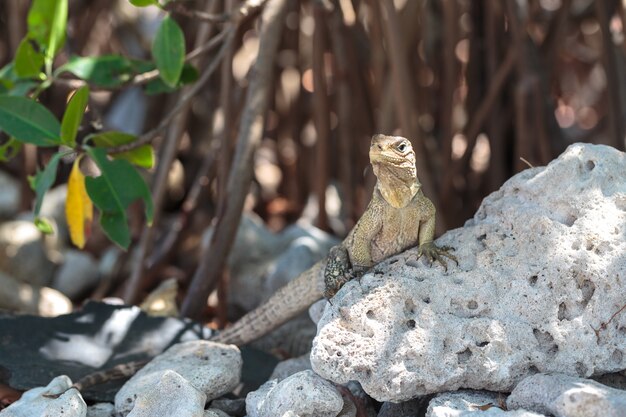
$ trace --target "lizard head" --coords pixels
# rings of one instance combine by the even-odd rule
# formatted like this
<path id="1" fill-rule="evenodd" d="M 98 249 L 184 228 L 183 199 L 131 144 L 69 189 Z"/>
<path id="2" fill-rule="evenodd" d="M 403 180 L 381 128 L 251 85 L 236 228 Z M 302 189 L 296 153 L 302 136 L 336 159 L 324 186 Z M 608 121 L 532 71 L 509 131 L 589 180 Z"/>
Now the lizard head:
<path id="1" fill-rule="evenodd" d="M 378 134 L 372 137 L 369 155 L 373 170 L 378 180 L 377 186 L 385 200 L 395 208 L 405 207 L 413 198 L 420 188 L 415 166 L 416 160 L 415 153 L 409 140 L 399 136 L 389 136 Z"/>

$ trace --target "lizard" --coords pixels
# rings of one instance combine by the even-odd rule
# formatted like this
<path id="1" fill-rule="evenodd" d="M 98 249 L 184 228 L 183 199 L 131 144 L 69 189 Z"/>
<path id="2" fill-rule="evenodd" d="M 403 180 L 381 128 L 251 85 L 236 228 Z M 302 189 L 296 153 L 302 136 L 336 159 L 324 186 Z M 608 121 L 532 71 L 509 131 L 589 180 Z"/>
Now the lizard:
<path id="1" fill-rule="evenodd" d="M 377 179 L 369 205 L 348 235 L 339 245 L 333 247 L 326 258 L 318 262 L 276 292 L 263 304 L 245 315 L 231 326 L 209 340 L 228 344 L 243 345 L 259 338 L 305 310 L 312 304 L 323 297 L 329 299 L 349 280 L 360 276 L 367 270 L 378 263 L 411 247 L 418 246 L 418 257 L 425 256 L 430 262 L 437 261 L 447 270 L 445 257 L 458 263 L 456 257 L 449 253 L 453 249 L 447 246 L 439 247 L 434 244 L 436 210 L 432 202 L 424 194 L 417 176 L 415 153 L 409 140 L 403 137 L 377 134 L 372 137 L 369 152 L 370 163 Z"/>
<path id="2" fill-rule="evenodd" d="M 434 244 L 435 224 L 435 206 L 423 193 L 417 175 L 414 152 L 410 141 L 403 137 L 378 134 L 372 137 L 369 153 L 370 162 L 377 180 L 370 202 L 363 214 L 344 240 L 329 251 L 329 255 L 280 289 L 263 304 L 245 315 L 238 321 L 208 340 L 227 344 L 244 345 L 261 337 L 308 308 L 312 304 L 322 298 L 331 299 L 340 288 L 351 279 L 359 277 L 370 268 L 380 262 L 411 247 L 418 246 L 418 256 L 426 256 L 430 262 L 437 261 L 447 268 L 446 257 L 457 263 L 457 258 L 448 252 L 453 249 L 447 246 L 438 247 Z M 131 376 L 148 361 L 138 361 L 119 365 L 113 368 L 88 375 L 70 387 L 79 390 L 118 378 Z M 46 395 L 55 398 L 62 394 Z"/>

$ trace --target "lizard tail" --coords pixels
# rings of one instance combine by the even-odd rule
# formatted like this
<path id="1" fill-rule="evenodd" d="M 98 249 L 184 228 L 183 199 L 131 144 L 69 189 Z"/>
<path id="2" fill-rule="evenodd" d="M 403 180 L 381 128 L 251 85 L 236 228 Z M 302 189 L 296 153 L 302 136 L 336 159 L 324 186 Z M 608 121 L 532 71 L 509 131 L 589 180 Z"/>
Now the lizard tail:
<path id="1" fill-rule="evenodd" d="M 212 341 L 228 344 L 243 345 L 255 340 L 289 320 L 305 310 L 316 301 L 322 298 L 324 288 L 323 271 L 324 262 L 322 260 L 281 288 L 275 293 L 263 304 L 245 315 L 231 326 L 210 339 Z"/>

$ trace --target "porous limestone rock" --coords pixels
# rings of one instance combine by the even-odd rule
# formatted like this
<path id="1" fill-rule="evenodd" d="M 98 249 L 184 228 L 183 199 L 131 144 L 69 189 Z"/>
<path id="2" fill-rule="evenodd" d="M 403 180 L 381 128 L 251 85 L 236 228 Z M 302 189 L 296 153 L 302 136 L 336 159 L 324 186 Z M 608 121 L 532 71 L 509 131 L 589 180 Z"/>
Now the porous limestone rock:
<path id="1" fill-rule="evenodd" d="M 447 232 L 436 244 L 453 246 L 460 265 L 449 263 L 447 271 L 437 263 L 430 266 L 411 249 L 376 266 L 360 280 L 349 282 L 328 305 L 319 323 L 311 358 L 313 370 L 325 378 L 341 384 L 354 379 L 361 383 L 366 392 L 379 401 L 403 401 L 427 394 L 464 388 L 510 391 L 523 377 L 539 372 L 557 372 L 571 375 L 590 376 L 626 369 L 626 312 L 621 310 L 625 303 L 626 285 L 626 155 L 608 146 L 575 144 L 547 166 L 528 169 L 516 175 L 484 200 L 476 215 L 461 228 Z"/>
<path id="2" fill-rule="evenodd" d="M 318 376 L 313 371 L 307 370 L 296 373 L 280 382 L 274 379 L 267 382 L 256 391 L 249 393 L 246 398 L 246 409 L 249 417 L 268 417 L 281 416 L 304 417 L 354 417 L 356 410 L 353 405 L 345 404 L 341 395 L 331 383 Z M 353 410 L 351 414 L 348 410 Z"/>
<path id="3" fill-rule="evenodd" d="M 504 397 L 500 394 L 482 391 L 459 391 L 457 392 L 444 393 L 437 396 L 430 401 L 425 417 L 547 417 L 543 414 L 539 414 L 522 409 L 516 409 L 508 411 L 504 411 Z"/>
<path id="4" fill-rule="evenodd" d="M 78 391 L 74 389 L 69 389 L 72 385 L 72 380 L 68 377 L 63 375 L 55 378 L 45 387 L 39 387 L 31 389 L 22 394 L 20 399 L 5 409 L 0 412 L 0 416 L 5 417 L 48 417 L 52 416 L 75 417 L 86 417 L 87 411 L 87 407 L 83 399 Z M 62 394 L 57 398 L 46 397 L 45 395 L 57 395 Z"/>
<path id="5" fill-rule="evenodd" d="M 127 417 L 151 417 L 155 416 L 164 417 L 203 417 L 206 399 L 206 395 L 198 390 L 183 377 L 175 371 L 166 370 L 155 384 L 139 394 L 135 400 L 134 405 Z"/>
<path id="6" fill-rule="evenodd" d="M 214 399 L 233 390 L 240 381 L 242 364 L 240 350 L 235 345 L 227 345 L 201 340 L 175 344 L 162 354 L 156 357 L 129 380 L 117 393 L 115 399 L 116 412 L 126 415 L 133 407 L 135 399 L 152 389 L 162 378 L 167 371 L 174 371 L 188 381 L 209 400 Z"/>
<path id="7" fill-rule="evenodd" d="M 523 408 L 541 413 L 567 417 L 626 417 L 626 391 L 615 389 L 591 380 L 563 375 L 536 374 L 526 378 L 517 385 L 507 400 L 507 405 L 510 409 Z"/>

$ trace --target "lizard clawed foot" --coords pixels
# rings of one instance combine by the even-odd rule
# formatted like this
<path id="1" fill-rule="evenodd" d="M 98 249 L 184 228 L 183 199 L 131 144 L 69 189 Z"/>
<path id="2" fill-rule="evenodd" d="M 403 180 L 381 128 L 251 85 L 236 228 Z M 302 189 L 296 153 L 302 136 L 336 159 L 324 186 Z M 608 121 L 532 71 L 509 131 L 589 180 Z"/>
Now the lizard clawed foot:
<path id="1" fill-rule="evenodd" d="M 429 261 L 431 263 L 435 261 L 439 262 L 444 268 L 445 271 L 447 271 L 447 263 L 444 258 L 444 257 L 449 259 L 455 262 L 458 267 L 458 261 L 456 257 L 448 252 L 455 250 L 453 247 L 447 246 L 437 247 L 432 241 L 421 244 L 418 249 L 418 257 L 425 256 Z"/>

